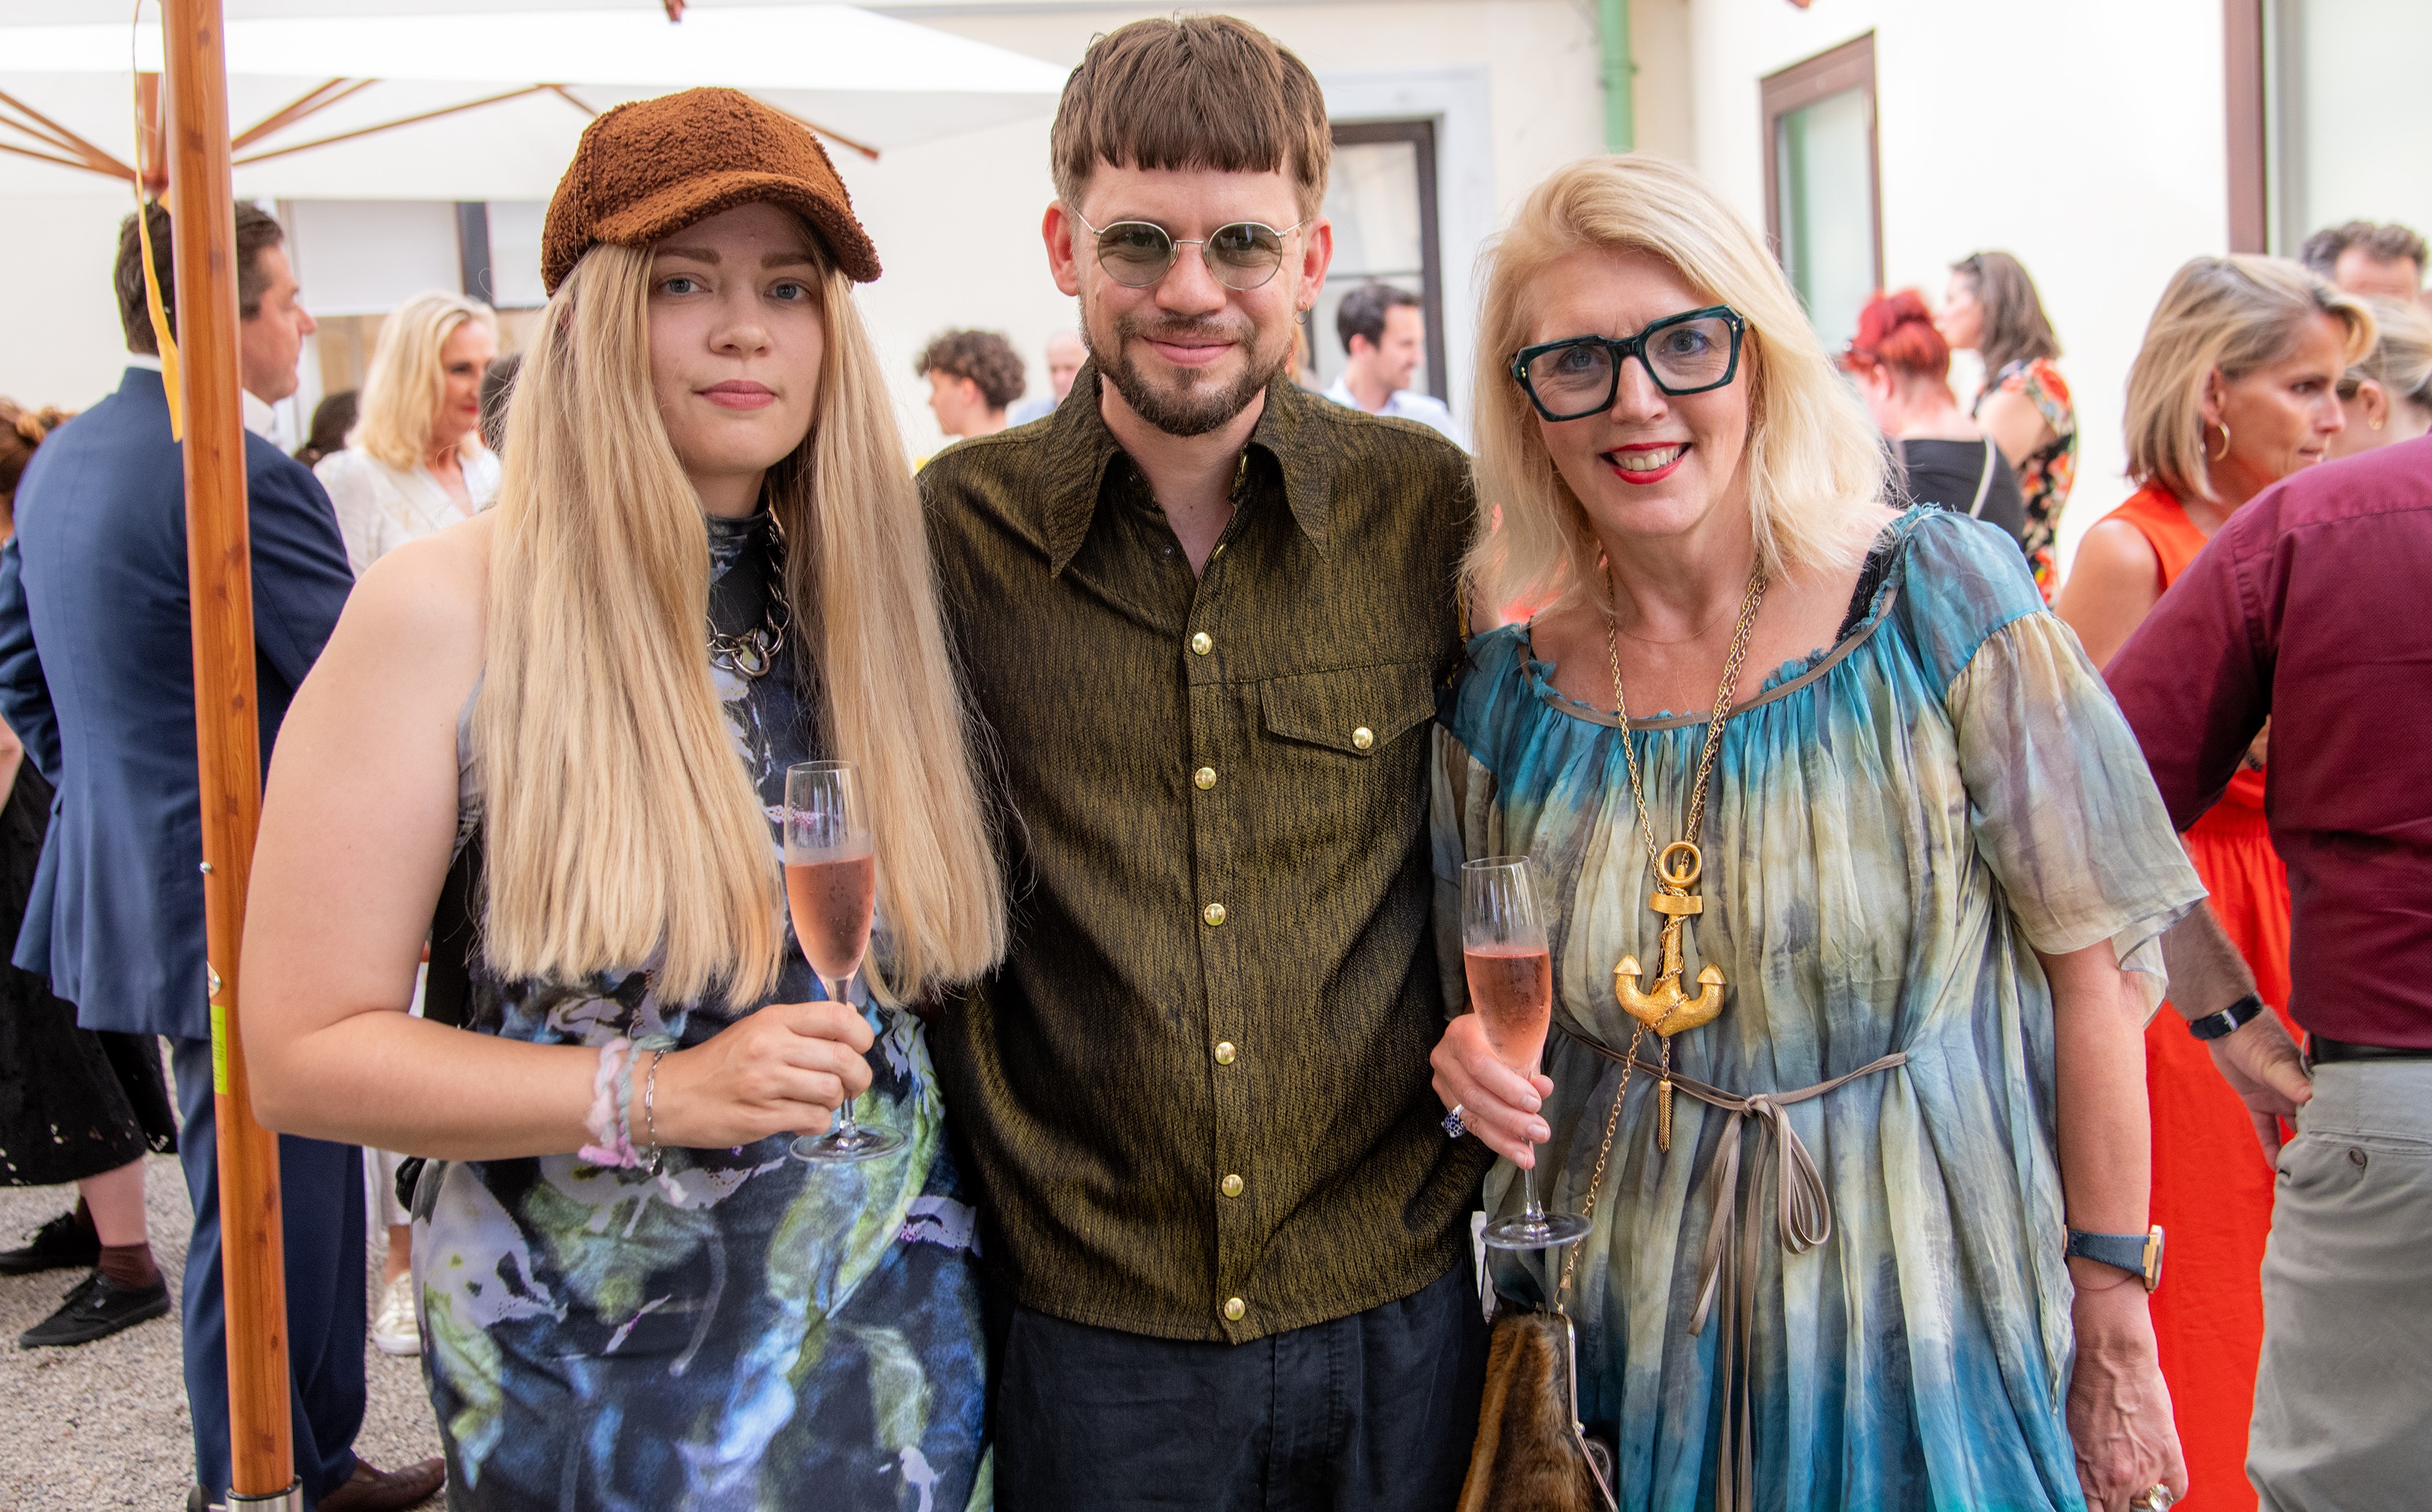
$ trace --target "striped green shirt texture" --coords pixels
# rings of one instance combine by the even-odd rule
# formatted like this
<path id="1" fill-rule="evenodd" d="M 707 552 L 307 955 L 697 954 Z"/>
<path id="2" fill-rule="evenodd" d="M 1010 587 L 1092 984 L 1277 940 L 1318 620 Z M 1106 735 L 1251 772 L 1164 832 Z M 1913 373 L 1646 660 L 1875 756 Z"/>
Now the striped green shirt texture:
<path id="1" fill-rule="evenodd" d="M 1006 962 L 940 1012 L 931 1041 L 941 1085 L 982 1197 L 987 1261 L 1022 1305 L 1073 1321 L 1174 1339 L 1239 1342 L 1360 1312 L 1415 1292 L 1459 1262 L 1487 1151 L 1443 1134 L 1427 1058 L 1444 1021 L 1431 928 L 1427 728 L 1461 646 L 1457 571 L 1476 506 L 1466 457 L 1425 426 L 1361 415 L 1280 380 L 1267 392 L 1227 529 L 1197 579 L 1144 478 L 1103 422 L 1094 366 L 1049 419 L 948 449 L 920 474 L 948 618 L 989 747 L 1002 803 L 1015 934 Z"/>

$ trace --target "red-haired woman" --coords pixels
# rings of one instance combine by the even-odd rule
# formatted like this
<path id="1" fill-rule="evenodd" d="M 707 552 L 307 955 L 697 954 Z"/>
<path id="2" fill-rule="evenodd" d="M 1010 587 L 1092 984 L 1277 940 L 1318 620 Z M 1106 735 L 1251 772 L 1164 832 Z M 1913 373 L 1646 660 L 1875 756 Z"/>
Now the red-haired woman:
<path id="1" fill-rule="evenodd" d="M 1984 428 L 1960 410 L 1949 384 L 1950 348 L 1917 290 L 1874 295 L 1861 312 L 1855 336 L 1841 356 L 1841 365 L 1853 376 L 1873 419 L 1898 462 L 1908 501 L 1936 505 L 1994 524 L 2017 541 L 2026 526 L 2022 495 L 2014 469 Z"/>

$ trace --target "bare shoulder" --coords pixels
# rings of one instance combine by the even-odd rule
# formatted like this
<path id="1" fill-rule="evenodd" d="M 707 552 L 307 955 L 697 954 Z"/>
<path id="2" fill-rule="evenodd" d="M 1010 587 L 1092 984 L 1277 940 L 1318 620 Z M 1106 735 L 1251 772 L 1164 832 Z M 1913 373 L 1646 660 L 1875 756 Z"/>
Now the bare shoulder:
<path id="1" fill-rule="evenodd" d="M 1978 412 L 1978 420 L 2015 466 L 2059 436 L 2030 396 L 2012 389 L 2000 389 L 1985 396 Z"/>
<path id="2" fill-rule="evenodd" d="M 2156 588 L 2160 558 L 2142 531 L 2125 520 L 2106 519 L 2093 525 L 2080 541 L 2070 572 L 2070 583 L 2086 582 L 2090 586 Z"/>
<path id="3" fill-rule="evenodd" d="M 1575 601 L 1543 612 L 1529 620 L 1524 631 L 1533 658 L 1563 668 L 1588 657 L 1600 669 L 1606 662 L 1606 620 L 1601 612 L 1584 601 Z"/>
<path id="4" fill-rule="evenodd" d="M 370 566 L 360 579 L 312 678 L 313 682 L 377 686 L 412 701 L 424 695 L 444 700 L 451 688 L 461 699 L 479 674 L 485 645 L 489 548 L 493 521 L 486 513 L 390 552 Z"/>

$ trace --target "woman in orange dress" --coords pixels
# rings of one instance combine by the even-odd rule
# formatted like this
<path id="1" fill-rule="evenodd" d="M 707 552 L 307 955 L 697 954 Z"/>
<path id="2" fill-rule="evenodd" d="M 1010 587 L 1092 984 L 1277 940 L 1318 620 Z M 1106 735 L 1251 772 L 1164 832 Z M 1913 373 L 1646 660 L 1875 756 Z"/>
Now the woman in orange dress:
<path id="1" fill-rule="evenodd" d="M 2127 450 L 2139 492 L 2086 532 L 2056 607 L 2099 667 L 2107 662 L 2234 511 L 2272 484 L 2322 459 L 2344 421 L 2337 386 L 2348 364 L 2372 344 L 2373 320 L 2364 309 L 2292 261 L 2244 256 L 2196 258 L 2176 273 L 2155 311 L 2128 379 Z M 2145 1038 L 2153 1134 L 2153 1219 L 2168 1232 L 2166 1278 L 2151 1308 L 2191 1486 L 2187 1512 L 2222 1512 L 2257 1506 L 2243 1470 L 2262 1325 L 2259 1271 L 2271 1220 L 2274 1174 L 2255 1139 L 2248 1114 L 2174 1013 L 2153 1017 Z M 2264 814 L 2266 730 L 2224 796 L 2183 837 L 2217 916 L 2252 967 L 2259 994 L 2286 1017 L 2288 990 L 2289 899 L 2285 867 L 2272 848 Z"/>

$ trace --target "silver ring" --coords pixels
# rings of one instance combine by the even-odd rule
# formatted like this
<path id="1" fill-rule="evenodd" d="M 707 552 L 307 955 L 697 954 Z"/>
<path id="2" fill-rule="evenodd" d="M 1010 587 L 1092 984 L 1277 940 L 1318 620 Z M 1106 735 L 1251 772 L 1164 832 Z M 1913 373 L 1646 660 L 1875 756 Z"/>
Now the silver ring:
<path id="1" fill-rule="evenodd" d="M 2157 1483 L 2131 1498 L 2131 1507 L 2144 1512 L 2166 1512 L 2179 1500 L 2165 1484 Z"/>
<path id="2" fill-rule="evenodd" d="M 1467 1133 L 1464 1117 L 1464 1106 L 1457 1103 L 1442 1121 L 1442 1126 L 1448 1138 L 1460 1139 Z"/>

